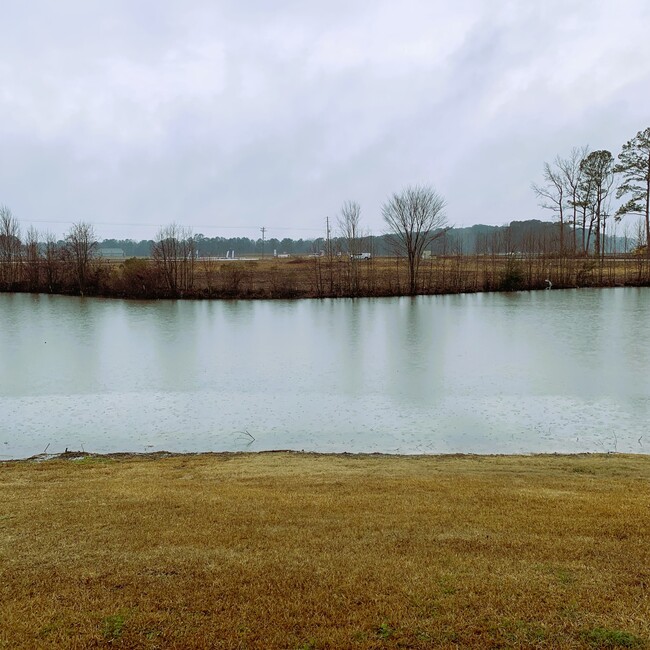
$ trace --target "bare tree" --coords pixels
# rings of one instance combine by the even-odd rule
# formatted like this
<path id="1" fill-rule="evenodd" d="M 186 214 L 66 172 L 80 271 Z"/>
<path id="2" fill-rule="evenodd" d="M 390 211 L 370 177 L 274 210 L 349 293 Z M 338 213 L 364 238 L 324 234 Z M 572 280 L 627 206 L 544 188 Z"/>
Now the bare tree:
<path id="1" fill-rule="evenodd" d="M 343 205 L 341 209 L 341 213 L 338 219 L 338 224 L 340 235 L 345 247 L 345 251 L 348 255 L 350 272 L 350 290 L 353 295 L 357 295 L 359 288 L 359 267 L 358 267 L 361 243 L 360 220 L 360 207 L 358 203 L 348 200 Z"/>
<path id="2" fill-rule="evenodd" d="M 444 210 L 446 204 L 444 200 L 434 189 L 424 186 L 408 186 L 399 194 L 395 193 L 384 204 L 382 208 L 383 217 L 391 232 L 394 244 L 397 250 L 406 256 L 408 265 L 409 285 L 409 295 L 416 295 L 418 286 L 418 272 L 422 258 L 423 251 L 435 240 L 445 234 L 449 228 Z"/>
<path id="3" fill-rule="evenodd" d="M 174 223 L 160 229 L 157 236 L 157 241 L 153 244 L 152 256 L 168 290 L 175 296 L 191 290 L 194 282 L 194 269 L 196 258 L 196 246 L 191 230 Z"/>
<path id="4" fill-rule="evenodd" d="M 580 180 L 577 191 L 576 201 L 581 218 L 582 252 L 588 255 L 590 248 L 590 241 L 594 226 L 596 216 L 595 203 L 595 198 L 596 194 L 594 180 L 591 176 L 583 174 L 584 160 L 580 163 Z"/>
<path id="5" fill-rule="evenodd" d="M 72 266 L 73 273 L 80 293 L 83 296 L 86 290 L 90 274 L 91 262 L 98 246 L 93 226 L 85 221 L 73 224 L 66 238 L 66 244 L 65 248 Z"/>
<path id="6" fill-rule="evenodd" d="M 644 222 L 643 218 L 639 217 L 637 220 L 635 227 L 634 248 L 635 252 L 638 253 L 646 249 L 648 245 L 647 233 Z"/>
<path id="7" fill-rule="evenodd" d="M 574 147 L 567 158 L 556 158 L 556 164 L 561 174 L 562 182 L 564 186 L 567 203 L 572 212 L 573 244 L 573 252 L 576 253 L 577 249 L 577 227 L 578 215 L 580 206 L 579 201 L 579 194 L 582 174 L 581 165 L 588 153 L 588 146 L 582 147 Z"/>
<path id="8" fill-rule="evenodd" d="M 341 206 L 341 213 L 338 219 L 338 223 L 340 234 L 344 241 L 347 248 L 347 252 L 352 255 L 360 253 L 361 232 L 360 229 L 360 206 L 357 202 L 348 200 Z"/>
<path id="9" fill-rule="evenodd" d="M 310 255 L 313 261 L 312 267 L 313 273 L 313 285 L 316 296 L 320 298 L 324 296 L 324 284 L 322 264 L 322 251 L 321 247 L 322 243 L 322 239 L 318 239 L 312 242 L 312 251 Z"/>
<path id="10" fill-rule="evenodd" d="M 63 262 L 63 251 L 56 238 L 52 233 L 46 233 L 44 245 L 44 264 L 45 280 L 48 287 L 48 290 L 51 294 L 60 281 L 61 269 Z"/>
<path id="11" fill-rule="evenodd" d="M 38 290 L 40 286 L 41 264 L 42 261 L 38 239 L 38 232 L 34 227 L 30 227 L 27 232 L 25 244 L 25 253 L 24 258 L 27 280 L 30 292 Z"/>
<path id="12" fill-rule="evenodd" d="M 559 163 L 559 158 L 555 158 L 553 167 L 548 163 L 544 163 L 543 173 L 544 185 L 532 184 L 532 189 L 540 200 L 540 207 L 551 210 L 558 215 L 560 227 L 560 252 L 564 253 L 564 210 L 566 203 L 564 178 Z"/>
<path id="13" fill-rule="evenodd" d="M 18 222 L 12 214 L 11 210 L 5 206 L 0 206 L 0 283 L 4 288 L 9 289 L 17 282 L 20 276 L 21 251 L 20 228 Z"/>

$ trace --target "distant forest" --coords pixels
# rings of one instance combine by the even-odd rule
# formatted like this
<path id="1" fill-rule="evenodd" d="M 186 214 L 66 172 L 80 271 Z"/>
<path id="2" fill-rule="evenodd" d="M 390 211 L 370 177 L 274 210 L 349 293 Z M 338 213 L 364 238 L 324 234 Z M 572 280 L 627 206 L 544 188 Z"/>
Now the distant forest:
<path id="1" fill-rule="evenodd" d="M 515 221 L 503 226 L 476 225 L 462 228 L 453 228 L 447 231 L 446 235 L 432 242 L 430 248 L 432 255 L 529 253 L 544 250 L 548 252 L 560 251 L 560 227 L 558 223 L 535 220 Z M 271 238 L 264 241 L 241 237 L 228 238 L 220 237 L 208 237 L 198 233 L 193 239 L 199 257 L 224 257 L 232 250 L 237 257 L 255 255 L 307 255 L 327 250 L 327 241 L 323 238 L 309 239 Z M 152 255 L 153 240 L 105 239 L 99 243 L 100 249 L 120 248 L 126 257 L 148 257 Z M 377 256 L 395 255 L 395 247 L 390 235 L 362 237 L 359 249 Z M 629 235 L 610 236 L 605 239 L 605 252 L 610 253 L 623 253 L 632 251 L 638 244 L 637 239 Z M 343 238 L 334 237 L 330 242 L 334 250 L 346 250 Z M 576 232 L 577 241 L 582 241 L 582 230 L 578 228 Z M 589 248 L 593 253 L 593 241 Z"/>

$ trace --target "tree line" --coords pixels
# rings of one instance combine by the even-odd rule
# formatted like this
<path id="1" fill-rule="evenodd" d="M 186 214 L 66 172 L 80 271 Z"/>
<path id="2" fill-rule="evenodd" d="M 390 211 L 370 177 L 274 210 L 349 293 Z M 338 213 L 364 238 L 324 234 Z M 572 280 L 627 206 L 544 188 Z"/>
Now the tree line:
<path id="1" fill-rule="evenodd" d="M 573 149 L 568 156 L 543 165 L 543 182 L 532 186 L 543 207 L 558 216 L 556 222 L 514 222 L 504 227 L 476 226 L 464 229 L 452 229 L 447 220 L 445 199 L 430 186 L 409 186 L 389 196 L 381 207 L 387 233 L 375 238 L 362 226 L 360 205 L 352 200 L 344 201 L 332 229 L 328 218 L 326 236 L 312 240 L 263 240 L 208 238 L 175 223 L 160 229 L 155 239 L 138 243 L 127 240 L 105 240 L 104 246 L 122 247 L 132 256 L 117 268 L 97 258 L 100 247 L 91 224 L 83 222 L 74 223 L 62 241 L 47 233 L 42 237 L 31 227 L 23 240 L 19 224 L 9 208 L 0 206 L 0 290 L 17 290 L 137 296 L 240 295 L 244 273 L 231 265 L 227 269 L 211 258 L 236 248 L 240 254 L 277 251 L 296 254 L 310 253 L 314 259 L 311 287 L 295 295 L 360 295 L 379 291 L 412 294 L 441 290 L 432 280 L 434 255 L 460 259 L 471 254 L 491 257 L 493 267 L 506 274 L 499 282 L 483 271 L 483 288 L 535 288 L 541 279 L 531 271 L 534 258 L 560 260 L 553 268 L 562 287 L 580 281 L 589 265 L 566 262 L 570 258 L 592 256 L 601 262 L 600 281 L 606 252 L 629 251 L 629 240 L 650 259 L 650 128 L 638 133 L 622 147 L 617 163 L 609 150 L 589 151 L 587 147 Z M 384 272 L 380 291 L 369 261 L 377 255 L 388 255 L 396 258 L 396 283 Z M 639 215 L 636 237 L 615 237 L 615 226 L 626 215 Z M 285 279 L 282 291 L 293 296 L 292 282 Z M 528 281 L 522 284 L 524 262 L 528 260 Z M 613 211 L 613 196 L 625 200 Z M 508 256 L 505 267 L 497 260 L 500 255 Z M 643 274 L 640 270 L 635 283 L 642 283 Z M 459 281 L 454 286 L 472 286 Z M 140 254 L 150 260 L 134 259 Z M 538 264 L 541 274 L 545 263 Z M 473 272 L 479 274 L 478 262 Z"/>
<path id="2" fill-rule="evenodd" d="M 650 256 L 650 145 L 650 127 L 639 132 L 622 146 L 617 162 L 611 152 L 603 149 L 590 152 L 588 147 L 574 147 L 567 157 L 557 156 L 552 163 L 543 163 L 543 183 L 531 185 L 542 207 L 551 211 L 557 216 L 560 230 L 560 248 L 562 252 L 569 250 L 574 254 L 580 252 L 585 254 L 591 251 L 597 256 L 605 254 L 604 242 L 611 219 L 617 224 L 625 215 L 634 215 L 639 218 L 637 231 L 638 247 Z M 612 198 L 625 199 L 615 211 L 612 207 Z"/>
<path id="3" fill-rule="evenodd" d="M 104 265 L 92 264 L 99 247 L 92 225 L 85 222 L 74 223 L 63 242 L 57 242 L 48 234 L 43 245 L 38 240 L 38 233 L 32 227 L 28 230 L 26 240 L 22 243 L 19 223 L 8 208 L 3 206 L 0 212 L 0 289 L 16 290 L 23 282 L 30 291 L 40 290 L 45 286 L 50 293 L 72 285 L 83 296 L 90 288 L 96 292 L 110 269 Z M 396 254 L 405 256 L 408 273 L 408 290 L 412 295 L 417 292 L 418 273 L 424 250 L 434 241 L 444 236 L 448 228 L 444 212 L 445 202 L 431 187 L 413 186 L 392 195 L 384 204 L 382 212 L 390 231 L 390 243 Z M 157 280 L 174 296 L 191 293 L 194 285 L 201 238 L 195 236 L 190 229 L 174 224 L 161 228 L 151 246 L 150 251 Z M 357 268 L 365 237 L 360 228 L 360 207 L 355 201 L 348 201 L 343 205 L 338 221 L 339 237 L 333 240 L 328 226 L 325 247 L 330 258 L 336 247 L 339 254 L 347 253 L 354 296 L 358 293 Z M 153 274 L 141 264 L 137 266 L 145 289 Z M 316 256 L 324 255 L 325 251 L 321 249 Z M 134 269 L 136 264 L 130 263 L 130 269 Z"/>

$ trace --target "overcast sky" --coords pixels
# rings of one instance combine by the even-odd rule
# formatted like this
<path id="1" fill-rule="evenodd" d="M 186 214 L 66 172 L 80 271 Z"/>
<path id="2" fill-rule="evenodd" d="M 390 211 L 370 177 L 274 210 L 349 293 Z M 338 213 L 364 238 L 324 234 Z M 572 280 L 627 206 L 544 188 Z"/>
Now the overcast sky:
<path id="1" fill-rule="evenodd" d="M 387 196 L 409 184 L 430 184 L 446 199 L 448 220 L 454 225 L 501 224 L 517 219 L 552 218 L 539 208 L 529 184 L 540 179 L 543 162 L 580 145 L 609 149 L 617 156 L 622 144 L 650 124 L 650 3 L 646 0 L 373 0 L 284 1 L 118 0 L 3 0 L 0 48 L 0 204 L 6 204 L 23 225 L 62 234 L 74 220 L 94 223 L 99 237 L 153 238 L 160 226 L 176 221 L 208 236 L 259 236 L 259 227 L 267 226 L 267 236 L 321 236 L 327 215 L 334 220 L 343 200 L 354 199 L 361 203 L 363 226 L 378 234 L 384 231 L 380 207 Z"/>

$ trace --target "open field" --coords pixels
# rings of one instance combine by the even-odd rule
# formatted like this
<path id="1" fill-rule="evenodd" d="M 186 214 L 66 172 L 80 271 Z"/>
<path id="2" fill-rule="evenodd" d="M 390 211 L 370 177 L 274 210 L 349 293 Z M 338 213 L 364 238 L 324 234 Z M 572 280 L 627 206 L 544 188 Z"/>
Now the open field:
<path id="1" fill-rule="evenodd" d="M 283 453 L 157 457 L 98 457 L 0 463 L 0 648 L 329 648 L 532 647 L 591 648 L 644 647 L 650 639 L 650 458 L 642 456 L 435 457 L 333 456 Z"/>
<path id="2" fill-rule="evenodd" d="M 348 257 L 293 257 L 240 260 L 198 259 L 185 274 L 186 286 L 171 293 L 154 263 L 149 260 L 110 261 L 111 274 L 105 275 L 106 290 L 99 292 L 127 296 L 152 296 L 181 295 L 187 297 L 258 298 L 279 298 L 361 296 L 395 296 L 408 294 L 408 268 L 405 258 L 380 257 L 352 262 Z M 434 294 L 510 290 L 544 289 L 549 278 L 555 288 L 638 285 L 650 283 L 650 267 L 647 258 L 615 257 L 598 260 L 587 258 L 558 258 L 535 256 L 459 255 L 434 257 L 421 261 L 417 279 L 417 294 Z"/>
<path id="3" fill-rule="evenodd" d="M 150 258 L 96 259 L 90 262 L 82 290 L 73 266 L 66 262 L 41 263 L 20 268 L 22 280 L 10 284 L 0 282 L 0 290 L 109 296 L 131 298 L 304 298 L 407 295 L 409 291 L 409 276 L 406 259 L 396 257 L 376 257 L 366 260 L 350 260 L 349 256 L 317 257 L 297 257 L 230 260 L 211 258 L 169 260 L 164 266 Z M 603 258 L 518 254 L 508 255 L 438 255 L 421 261 L 417 275 L 416 294 L 443 294 L 471 292 L 545 289 L 549 279 L 554 288 L 632 286 L 650 285 L 650 258 L 630 255 Z"/>

